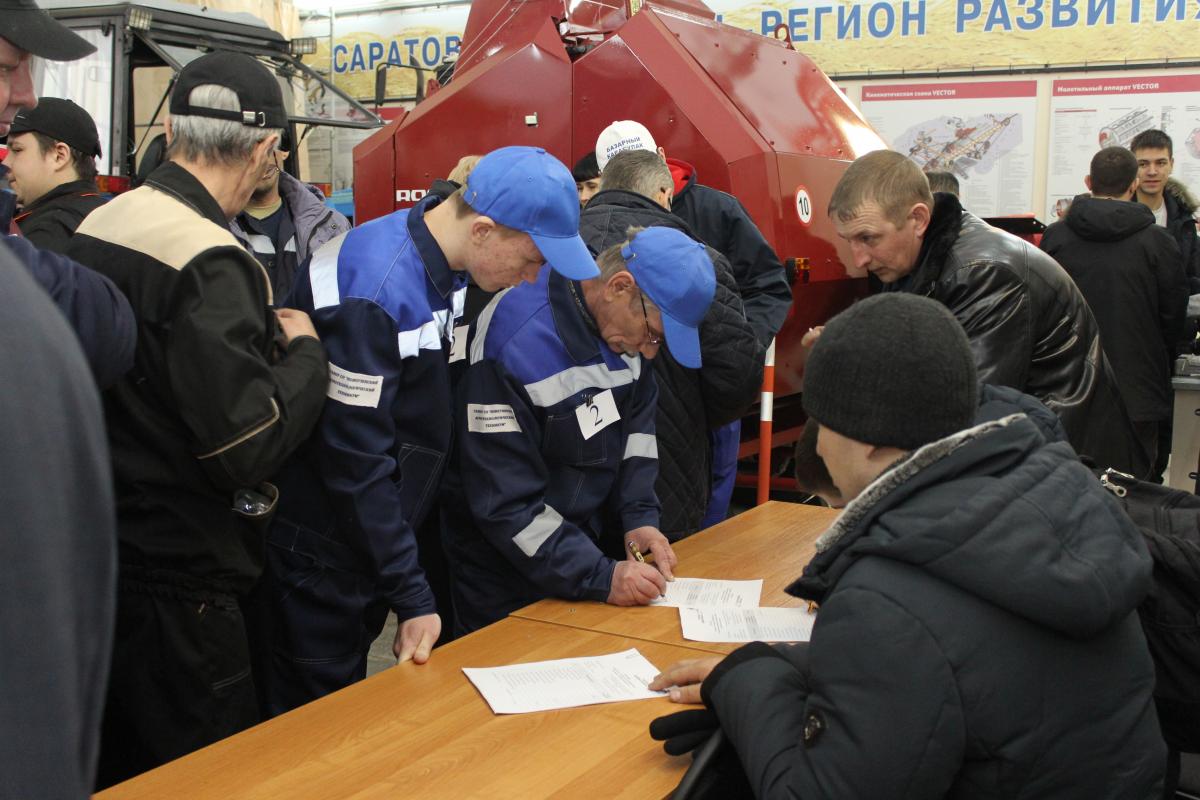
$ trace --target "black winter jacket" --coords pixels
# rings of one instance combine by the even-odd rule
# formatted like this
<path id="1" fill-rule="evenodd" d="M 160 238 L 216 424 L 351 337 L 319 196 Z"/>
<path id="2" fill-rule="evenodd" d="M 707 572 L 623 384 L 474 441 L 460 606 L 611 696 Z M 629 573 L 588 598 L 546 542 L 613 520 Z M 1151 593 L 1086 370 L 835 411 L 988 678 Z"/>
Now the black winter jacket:
<path id="1" fill-rule="evenodd" d="M 946 306 L 962 324 L 971 343 L 980 382 L 1010 386 L 1036 397 L 1061 417 L 1074 450 L 1099 464 L 1144 478 L 1150 471 L 1150 461 L 1138 442 L 1101 345 L 1098 327 L 1082 295 L 1061 267 L 1053 259 L 1021 239 L 991 227 L 963 210 L 956 197 L 938 192 L 932 219 L 923 243 L 917 267 L 902 281 L 885 288 L 926 295 Z"/>
<path id="2" fill-rule="evenodd" d="M 238 593 L 248 590 L 261 573 L 264 544 L 263 528 L 247 518 L 258 504 L 273 503 L 272 487 L 260 487 L 305 439 L 320 415 L 327 388 L 327 357 L 321 344 L 312 337 L 296 337 L 282 353 L 267 271 L 236 240 L 218 203 L 195 176 L 173 161 L 156 168 L 143 185 L 114 199 L 85 220 L 72 240 L 70 256 L 110 278 L 129 299 L 139 326 L 134 368 L 104 395 L 116 488 L 121 564 L 154 572 L 156 582 L 164 571 L 203 581 L 219 590 Z M 243 491 L 256 489 L 264 496 L 245 504 Z"/>
<path id="3" fill-rule="evenodd" d="M 780 260 L 736 197 L 698 183 L 694 167 L 676 159 L 666 159 L 676 183 L 671 211 L 687 224 L 693 237 L 718 251 L 728 260 L 745 306 L 745 313 L 765 349 L 787 319 L 792 301 L 792 293 Z"/>
<path id="4" fill-rule="evenodd" d="M 662 506 L 660 528 L 672 541 L 698 531 L 709 500 L 711 485 L 711 450 L 708 431 L 741 417 L 754 401 L 760 388 L 765 350 L 745 316 L 735 280 L 726 259 L 711 247 L 707 248 L 718 278 L 716 295 L 700 327 L 702 367 L 698 370 L 680 366 L 664 344 L 653 363 L 659 389 L 655 431 L 658 443 L 659 471 L 655 488 Z M 625 240 L 630 226 L 674 228 L 696 238 L 685 223 L 643 195 L 613 189 L 595 194 L 581 214 L 580 234 L 595 253 Z"/>
<path id="5" fill-rule="evenodd" d="M 1179 245 L 1182 262 L 1188 281 L 1190 294 L 1200 293 L 1200 242 L 1197 235 L 1197 222 L 1194 216 L 1198 206 L 1197 202 L 1183 184 L 1170 178 L 1165 185 L 1163 195 L 1167 210 L 1167 222 L 1166 229 Z"/>
<path id="6" fill-rule="evenodd" d="M 1151 584 L 1151 561 L 1137 529 L 1065 443 L 1048 444 L 1034 422 L 1019 414 L 972 428 L 926 446 L 890 468 L 856 498 L 817 543 L 817 555 L 788 592 L 821 603 L 810 643 L 766 649 L 760 642 L 733 653 L 706 681 L 702 691 L 735 748 L 758 798 L 902 798 L 1144 800 L 1160 797 L 1166 756 L 1152 700 L 1154 668 L 1135 610 Z"/>
<path id="7" fill-rule="evenodd" d="M 15 221 L 23 236 L 40 249 L 65 254 L 75 231 L 86 216 L 106 202 L 106 198 L 102 195 L 94 182 L 81 180 L 62 184 L 50 190 L 15 217 Z"/>
<path id="8" fill-rule="evenodd" d="M 1131 420 L 1149 422 L 1169 419 L 1172 413 L 1173 393 L 1170 381 L 1172 361 L 1184 335 L 1188 290 L 1180 262 L 1179 248 L 1167 232 L 1156 225 L 1152 211 L 1138 203 L 1081 196 L 1074 200 L 1064 221 L 1054 223 L 1046 230 L 1040 246 L 1060 263 L 1080 289 L 1099 325 L 1103 349 L 1110 363 Z"/>

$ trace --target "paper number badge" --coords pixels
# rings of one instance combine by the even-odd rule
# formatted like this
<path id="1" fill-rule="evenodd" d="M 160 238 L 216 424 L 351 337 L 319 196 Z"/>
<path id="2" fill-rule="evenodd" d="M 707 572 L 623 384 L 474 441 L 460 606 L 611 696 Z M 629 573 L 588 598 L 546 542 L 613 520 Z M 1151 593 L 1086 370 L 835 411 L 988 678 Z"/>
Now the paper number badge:
<path id="1" fill-rule="evenodd" d="M 453 363 L 464 359 L 467 354 L 467 342 L 469 326 L 463 325 L 454 327 L 453 334 L 453 342 L 449 352 L 448 363 Z"/>
<path id="2" fill-rule="evenodd" d="M 621 419 L 611 390 L 606 390 L 576 408 L 576 415 L 583 438 L 587 440 L 604 428 Z"/>

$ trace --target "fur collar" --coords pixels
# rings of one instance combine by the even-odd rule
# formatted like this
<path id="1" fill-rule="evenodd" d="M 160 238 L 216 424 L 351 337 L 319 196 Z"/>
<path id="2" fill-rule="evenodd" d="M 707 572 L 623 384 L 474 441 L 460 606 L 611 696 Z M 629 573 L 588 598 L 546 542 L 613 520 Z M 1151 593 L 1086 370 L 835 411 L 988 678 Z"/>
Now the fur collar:
<path id="1" fill-rule="evenodd" d="M 939 192 L 934 195 L 935 201 L 929 225 L 925 233 L 918 256 L 916 268 L 912 272 L 912 290 L 921 294 L 923 287 L 938 280 L 961 231 L 962 219 L 964 211 L 958 198 L 952 194 Z"/>
<path id="2" fill-rule="evenodd" d="M 1007 426 L 1026 417 L 1025 413 L 1016 413 L 963 430 L 944 438 L 925 445 L 901 458 L 882 473 L 856 497 L 848 503 L 829 529 L 818 538 L 815 547 L 817 553 L 823 553 L 833 548 L 850 532 L 856 530 L 881 499 L 924 469 L 950 455 L 963 446 L 993 431 Z"/>
<path id="3" fill-rule="evenodd" d="M 1194 213 L 1198 204 L 1196 200 L 1184 184 L 1174 178 L 1169 178 L 1164 188 L 1166 192 L 1170 193 L 1180 204 L 1188 214 Z"/>

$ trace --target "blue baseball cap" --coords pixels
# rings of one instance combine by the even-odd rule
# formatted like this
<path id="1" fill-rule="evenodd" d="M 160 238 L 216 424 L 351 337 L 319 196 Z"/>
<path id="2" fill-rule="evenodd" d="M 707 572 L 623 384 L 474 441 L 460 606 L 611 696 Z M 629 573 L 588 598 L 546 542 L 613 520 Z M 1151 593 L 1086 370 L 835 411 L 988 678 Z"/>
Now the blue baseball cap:
<path id="1" fill-rule="evenodd" d="M 510 146 L 491 151 L 481 159 L 466 180 L 464 199 L 473 210 L 509 228 L 528 234 L 550 266 L 565 277 L 575 280 L 596 278 L 600 271 L 579 234 L 579 200 L 575 181 L 567 167 L 540 147 Z"/>
<path id="2" fill-rule="evenodd" d="M 701 368 L 700 343 L 698 329 L 712 302 L 715 292 L 715 270 L 705 246 L 677 230 L 664 227 L 652 227 L 637 233 L 631 241 L 622 248 L 621 255 L 637 284 L 660 310 L 667 342 L 674 358 L 682 365 L 693 368 Z"/>

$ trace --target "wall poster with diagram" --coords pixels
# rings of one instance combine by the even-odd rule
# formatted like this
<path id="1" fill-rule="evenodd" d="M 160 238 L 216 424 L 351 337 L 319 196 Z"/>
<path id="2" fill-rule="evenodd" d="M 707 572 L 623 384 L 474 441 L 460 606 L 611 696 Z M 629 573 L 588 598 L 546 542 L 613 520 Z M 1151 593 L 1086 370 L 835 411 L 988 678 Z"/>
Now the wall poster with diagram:
<path id="1" fill-rule="evenodd" d="M 1084 177 L 1088 172 L 1091 159 L 1100 148 L 1111 146 L 1129 146 L 1134 136 L 1147 129 L 1162 129 L 1172 137 L 1175 163 L 1173 177 L 1192 187 L 1200 187 L 1200 74 L 1176 74 L 1146 77 L 1102 77 L 1053 81 L 1051 102 L 1050 150 L 1048 164 L 1046 214 L 1050 222 L 1062 216 L 1074 196 L 1086 192 Z"/>
<path id="2" fill-rule="evenodd" d="M 980 217 L 1028 213 L 1032 204 L 1037 81 L 992 81 L 984 82 L 950 82 L 862 86 L 862 113 L 895 150 L 908 156 L 925 171 L 949 171 L 959 179 L 963 207 Z"/>

